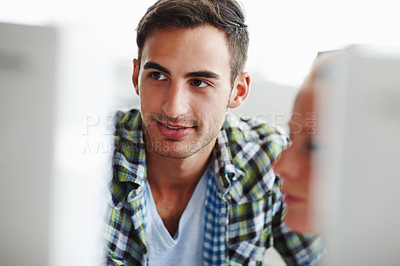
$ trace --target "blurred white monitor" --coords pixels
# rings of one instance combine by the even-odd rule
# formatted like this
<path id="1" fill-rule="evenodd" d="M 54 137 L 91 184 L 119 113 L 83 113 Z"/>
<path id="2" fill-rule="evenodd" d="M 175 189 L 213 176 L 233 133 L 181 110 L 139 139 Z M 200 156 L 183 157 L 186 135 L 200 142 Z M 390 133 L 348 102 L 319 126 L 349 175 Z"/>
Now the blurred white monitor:
<path id="1" fill-rule="evenodd" d="M 326 62 L 322 68 L 323 85 L 321 89 L 317 112 L 320 119 L 320 131 L 321 153 L 316 155 L 315 200 L 317 207 L 317 218 L 321 227 L 320 229 L 328 251 L 324 265 L 358 266 L 381 265 L 400 265 L 400 161 L 400 140 L 400 51 L 394 49 L 360 46 L 351 46 Z"/>
<path id="2" fill-rule="evenodd" d="M 0 23 L 0 154 L 0 265 L 30 265 L 37 266 L 48 265 L 48 259 L 50 216 L 50 194 L 52 165 L 53 159 L 52 155 L 54 102 L 56 46 L 56 32 L 53 28 L 17 25 Z"/>

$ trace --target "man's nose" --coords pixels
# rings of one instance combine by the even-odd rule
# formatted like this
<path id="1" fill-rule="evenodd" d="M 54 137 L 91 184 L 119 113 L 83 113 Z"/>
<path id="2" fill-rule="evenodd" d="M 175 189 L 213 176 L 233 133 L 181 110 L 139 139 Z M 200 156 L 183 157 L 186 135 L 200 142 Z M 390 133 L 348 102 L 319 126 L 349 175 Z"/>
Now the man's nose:
<path id="1" fill-rule="evenodd" d="M 170 118 L 178 118 L 179 116 L 183 116 L 187 114 L 188 110 L 190 97 L 190 93 L 183 82 L 179 81 L 171 82 L 170 86 L 166 93 L 162 108 L 163 112 Z"/>

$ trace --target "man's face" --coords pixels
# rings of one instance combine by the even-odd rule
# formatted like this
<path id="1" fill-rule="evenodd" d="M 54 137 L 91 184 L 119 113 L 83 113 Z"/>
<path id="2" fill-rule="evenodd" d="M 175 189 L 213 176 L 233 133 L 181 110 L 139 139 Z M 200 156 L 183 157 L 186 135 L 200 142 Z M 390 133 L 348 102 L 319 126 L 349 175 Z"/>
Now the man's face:
<path id="1" fill-rule="evenodd" d="M 134 71 L 133 80 L 136 90 L 140 97 L 142 117 L 144 122 L 146 134 L 145 138 L 147 144 L 151 143 L 151 149 L 160 155 L 173 158 L 186 158 L 198 152 L 210 152 L 214 145 L 217 134 L 221 127 L 225 118 L 227 108 L 236 94 L 235 89 L 231 92 L 230 75 L 231 71 L 230 62 L 230 56 L 224 32 L 209 25 L 205 25 L 200 27 L 188 29 L 170 29 L 155 31 L 147 37 L 143 48 L 141 61 L 140 72 L 137 60 L 134 61 Z"/>

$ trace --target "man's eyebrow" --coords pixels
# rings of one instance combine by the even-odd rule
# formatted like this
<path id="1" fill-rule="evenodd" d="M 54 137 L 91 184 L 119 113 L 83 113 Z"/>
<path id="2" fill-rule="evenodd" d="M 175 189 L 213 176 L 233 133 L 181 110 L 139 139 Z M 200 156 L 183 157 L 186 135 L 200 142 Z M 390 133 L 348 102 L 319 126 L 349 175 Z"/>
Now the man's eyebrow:
<path id="1" fill-rule="evenodd" d="M 195 72 L 191 72 L 185 75 L 186 78 L 191 77 L 203 77 L 207 78 L 220 79 L 220 76 L 217 74 L 213 72 L 209 71 L 197 71 Z"/>
<path id="2" fill-rule="evenodd" d="M 170 75 L 170 71 L 165 68 L 157 63 L 153 62 L 148 62 L 142 67 L 145 69 L 155 69 L 165 73 L 169 75 Z"/>
<path id="3" fill-rule="evenodd" d="M 211 71 L 194 71 L 196 72 L 191 72 L 186 74 L 185 76 L 186 78 L 193 77 L 203 77 L 207 78 L 220 79 L 220 76 L 217 74 Z M 170 75 L 170 71 L 164 67 L 157 63 L 153 62 L 149 61 L 151 62 L 144 63 L 146 64 L 142 67 L 145 69 L 155 69 Z"/>

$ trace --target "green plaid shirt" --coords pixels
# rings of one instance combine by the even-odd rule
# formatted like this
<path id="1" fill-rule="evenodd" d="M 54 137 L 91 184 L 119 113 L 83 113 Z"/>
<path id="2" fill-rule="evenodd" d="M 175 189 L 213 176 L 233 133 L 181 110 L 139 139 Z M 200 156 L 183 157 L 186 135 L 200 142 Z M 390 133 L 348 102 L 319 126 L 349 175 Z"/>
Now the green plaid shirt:
<path id="1" fill-rule="evenodd" d="M 296 234 L 290 231 L 282 221 L 285 207 L 283 203 L 280 188 L 280 180 L 274 173 L 270 164 L 288 145 L 285 135 L 276 128 L 252 119 L 244 119 L 228 114 L 218 136 L 212 156 L 213 177 L 208 180 L 205 203 L 206 212 L 203 245 L 203 265 L 261 265 L 266 249 L 273 244 L 289 265 L 315 265 L 324 252 L 320 238 L 314 235 Z M 144 222 L 147 211 L 144 193 L 146 176 L 145 146 L 141 116 L 137 109 L 126 113 L 118 112 L 116 121 L 115 148 L 113 159 L 113 178 L 111 184 L 111 198 L 107 215 L 106 237 L 107 245 L 107 265 L 148 265 L 147 243 Z"/>

